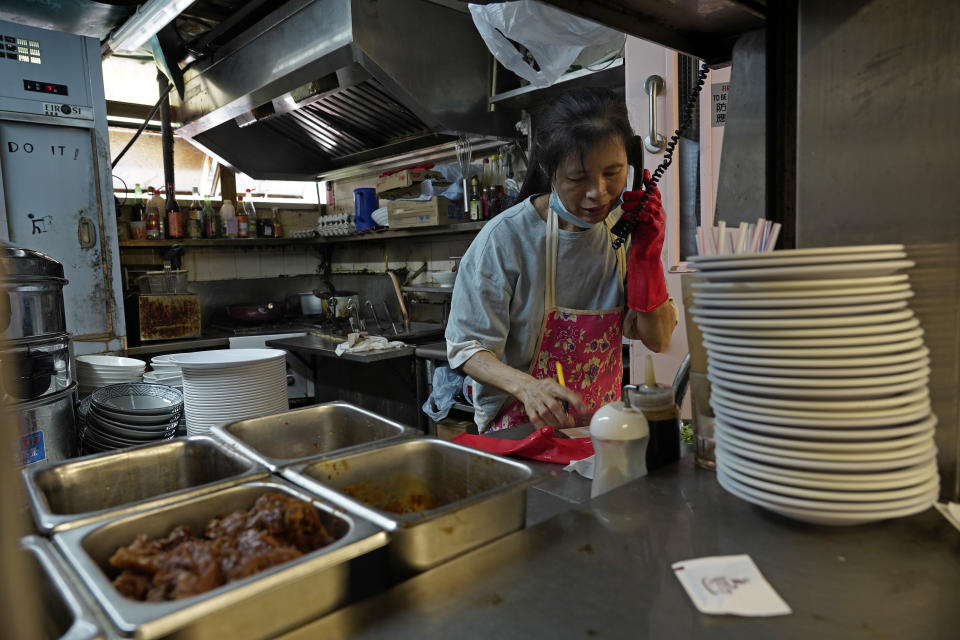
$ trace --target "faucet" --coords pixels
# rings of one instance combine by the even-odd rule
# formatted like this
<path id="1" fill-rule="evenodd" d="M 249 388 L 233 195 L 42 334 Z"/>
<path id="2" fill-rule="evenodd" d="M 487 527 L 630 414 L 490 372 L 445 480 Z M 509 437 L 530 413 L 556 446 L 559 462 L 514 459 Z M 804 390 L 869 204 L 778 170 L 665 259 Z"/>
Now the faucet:
<path id="1" fill-rule="evenodd" d="M 349 299 L 347 306 L 347 310 L 353 314 L 349 316 L 349 322 L 352 330 L 356 332 L 359 331 L 365 331 L 365 324 L 359 313 L 359 307 L 353 303 L 353 299 Z"/>
<path id="2" fill-rule="evenodd" d="M 380 301 L 383 307 L 386 314 L 387 318 L 390 322 L 394 333 L 394 335 L 399 335 L 396 324 L 395 324 L 391 315 L 388 307 L 385 301 Z"/>
<path id="3" fill-rule="evenodd" d="M 382 333 L 383 329 L 378 315 L 375 307 L 369 299 L 364 302 L 369 308 L 377 325 L 378 332 Z"/>

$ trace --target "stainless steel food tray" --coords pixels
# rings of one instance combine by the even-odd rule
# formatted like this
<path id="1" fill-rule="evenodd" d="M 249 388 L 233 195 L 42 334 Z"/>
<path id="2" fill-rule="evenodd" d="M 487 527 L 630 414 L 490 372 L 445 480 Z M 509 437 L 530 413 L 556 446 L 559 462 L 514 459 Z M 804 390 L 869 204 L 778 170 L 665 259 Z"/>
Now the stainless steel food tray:
<path id="1" fill-rule="evenodd" d="M 59 531 L 152 506 L 161 505 L 269 475 L 268 469 L 245 456 L 230 450 L 209 436 L 193 436 L 112 452 L 85 457 L 46 467 L 28 467 L 22 470 L 30 504 L 39 531 L 46 533 Z"/>
<path id="2" fill-rule="evenodd" d="M 333 610 L 346 601 L 349 594 L 349 561 L 385 545 L 388 539 L 386 531 L 360 517 L 339 510 L 281 479 L 266 479 L 232 487 L 172 504 L 57 533 L 52 538 L 88 587 L 115 627 L 123 634 L 146 640 L 171 636 L 179 638 L 227 638 L 237 640 L 271 637 Z M 108 566 L 108 560 L 115 550 L 132 542 L 141 532 L 154 537 L 167 535 L 176 525 L 189 525 L 194 531 L 201 530 L 210 519 L 253 506 L 256 499 L 266 492 L 281 492 L 309 501 L 318 509 L 328 531 L 339 537 L 334 543 L 291 561 L 192 597 L 163 603 L 143 602 L 125 598 L 113 587 L 112 580 L 119 572 Z"/>
<path id="3" fill-rule="evenodd" d="M 78 593 L 81 588 L 70 576 L 64 566 L 64 562 L 50 541 L 37 536 L 28 536 L 21 539 L 20 545 L 27 555 L 26 560 L 26 570 L 33 573 L 40 591 L 38 604 L 44 623 L 44 631 L 48 637 L 54 637 L 60 640 L 100 640 L 107 637 L 103 629 L 91 610 Z"/>
<path id="4" fill-rule="evenodd" d="M 424 571 L 462 553 L 522 527 L 525 519 L 525 488 L 549 476 L 524 464 L 433 438 L 423 438 L 394 443 L 327 460 L 310 462 L 290 467 L 281 472 L 284 477 L 318 495 L 389 530 L 392 540 L 386 550 L 390 572 L 401 577 Z M 364 502 L 347 494 L 351 492 L 405 501 L 411 492 L 426 491 L 434 504 L 427 510 L 409 513 L 395 513 Z"/>
<path id="5" fill-rule="evenodd" d="M 294 464 L 337 456 L 384 443 L 420 436 L 421 432 L 345 402 L 331 402 L 311 407 L 217 426 L 212 429 L 214 436 L 236 448 L 273 471 Z"/>

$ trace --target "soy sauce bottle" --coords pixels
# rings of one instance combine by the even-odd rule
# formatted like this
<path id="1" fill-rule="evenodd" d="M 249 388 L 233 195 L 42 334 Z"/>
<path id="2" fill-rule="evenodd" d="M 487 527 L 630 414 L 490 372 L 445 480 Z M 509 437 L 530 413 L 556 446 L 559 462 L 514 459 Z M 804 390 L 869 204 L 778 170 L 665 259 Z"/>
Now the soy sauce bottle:
<path id="1" fill-rule="evenodd" d="M 656 381 L 652 357 L 648 354 L 646 358 L 644 384 L 637 386 L 631 385 L 624 387 L 624 393 L 630 394 L 629 399 L 632 405 L 642 411 L 649 425 L 650 438 L 646 454 L 647 467 L 650 472 L 678 460 L 680 455 L 680 424 L 679 409 L 676 404 L 672 387 L 659 385 Z"/>

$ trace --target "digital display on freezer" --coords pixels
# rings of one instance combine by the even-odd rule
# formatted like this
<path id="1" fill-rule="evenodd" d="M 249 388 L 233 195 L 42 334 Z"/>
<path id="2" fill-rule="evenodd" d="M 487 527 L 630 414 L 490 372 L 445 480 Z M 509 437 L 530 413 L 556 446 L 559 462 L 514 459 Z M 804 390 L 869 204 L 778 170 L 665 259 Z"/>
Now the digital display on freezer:
<path id="1" fill-rule="evenodd" d="M 27 91 L 68 96 L 68 86 L 61 84 L 50 83 L 28 80 L 23 80 L 24 89 Z"/>

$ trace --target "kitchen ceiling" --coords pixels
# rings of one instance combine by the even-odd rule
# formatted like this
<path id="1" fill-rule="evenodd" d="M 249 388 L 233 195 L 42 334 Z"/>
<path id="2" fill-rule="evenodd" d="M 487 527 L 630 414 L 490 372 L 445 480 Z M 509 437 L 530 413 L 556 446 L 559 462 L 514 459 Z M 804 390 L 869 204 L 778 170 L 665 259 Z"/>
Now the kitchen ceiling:
<path id="1" fill-rule="evenodd" d="M 517 79 L 501 69 L 497 83 L 493 81 L 494 64 L 461 0 L 197 0 L 158 32 L 163 61 L 180 97 L 178 134 L 225 164 L 259 179 L 308 179 L 362 163 L 443 144 L 463 133 L 486 137 L 511 137 L 520 106 L 504 100 L 489 108 L 491 95 L 518 87 Z M 615 0 L 545 0 L 554 5 L 629 33 L 696 55 L 716 64 L 728 60 L 733 41 L 742 33 L 764 26 L 765 0 Z M 30 0 L 7 0 L 0 9 L 0 18 L 96 37 L 104 41 L 129 18 L 138 3 L 128 0 L 58 0 L 55 4 Z"/>

